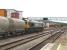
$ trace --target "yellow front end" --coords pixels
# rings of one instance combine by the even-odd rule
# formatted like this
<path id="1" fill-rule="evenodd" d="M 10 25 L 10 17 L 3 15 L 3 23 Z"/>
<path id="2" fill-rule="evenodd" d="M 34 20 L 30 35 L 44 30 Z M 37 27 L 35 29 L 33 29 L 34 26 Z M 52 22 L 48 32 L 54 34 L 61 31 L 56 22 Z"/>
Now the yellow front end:
<path id="1" fill-rule="evenodd" d="M 25 31 L 29 31 L 28 30 L 30 27 L 29 22 L 27 21 L 25 21 Z"/>

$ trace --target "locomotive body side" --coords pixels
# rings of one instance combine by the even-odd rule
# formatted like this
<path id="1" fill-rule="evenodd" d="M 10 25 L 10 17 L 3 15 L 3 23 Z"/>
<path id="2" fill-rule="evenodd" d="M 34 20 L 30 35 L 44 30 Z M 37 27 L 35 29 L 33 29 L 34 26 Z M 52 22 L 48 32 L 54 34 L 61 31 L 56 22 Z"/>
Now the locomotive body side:
<path id="1" fill-rule="evenodd" d="M 44 26 L 43 28 L 43 22 L 33 21 L 29 21 L 30 25 L 29 32 L 36 32 L 43 31 Z"/>

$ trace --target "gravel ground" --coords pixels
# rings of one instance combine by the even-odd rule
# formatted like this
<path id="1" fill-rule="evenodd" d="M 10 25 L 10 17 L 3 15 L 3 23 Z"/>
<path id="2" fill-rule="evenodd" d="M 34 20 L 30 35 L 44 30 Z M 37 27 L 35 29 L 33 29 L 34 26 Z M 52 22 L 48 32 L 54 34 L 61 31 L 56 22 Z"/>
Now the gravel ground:
<path id="1" fill-rule="evenodd" d="M 65 32 L 54 42 L 57 43 L 67 43 L 67 30 L 65 30 Z"/>

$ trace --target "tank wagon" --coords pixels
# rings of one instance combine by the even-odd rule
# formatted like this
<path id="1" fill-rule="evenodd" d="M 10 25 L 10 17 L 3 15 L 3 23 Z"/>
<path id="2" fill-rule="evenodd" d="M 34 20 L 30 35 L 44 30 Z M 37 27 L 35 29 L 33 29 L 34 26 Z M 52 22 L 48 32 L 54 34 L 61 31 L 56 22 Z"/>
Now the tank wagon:
<path id="1" fill-rule="evenodd" d="M 9 29 L 9 20 L 8 19 L 4 17 L 0 17 L 0 36 L 6 36 Z"/>
<path id="2" fill-rule="evenodd" d="M 44 27 L 44 26 L 43 22 L 33 21 L 34 20 L 29 21 L 25 20 L 27 21 L 23 20 L 12 18 L 0 17 L 0 36 L 4 37 L 8 36 L 12 36 L 20 34 L 26 34 L 27 31 L 27 33 L 30 32 L 28 33 L 35 32 L 42 31 Z"/>
<path id="3" fill-rule="evenodd" d="M 26 24 L 24 20 L 23 20 L 12 18 L 7 19 L 9 20 L 9 31 L 11 35 L 13 35 L 24 34 L 26 30 L 24 29 L 28 28 L 27 29 L 29 28 L 25 26 L 29 25 L 28 26 L 30 25 L 28 24 Z"/>

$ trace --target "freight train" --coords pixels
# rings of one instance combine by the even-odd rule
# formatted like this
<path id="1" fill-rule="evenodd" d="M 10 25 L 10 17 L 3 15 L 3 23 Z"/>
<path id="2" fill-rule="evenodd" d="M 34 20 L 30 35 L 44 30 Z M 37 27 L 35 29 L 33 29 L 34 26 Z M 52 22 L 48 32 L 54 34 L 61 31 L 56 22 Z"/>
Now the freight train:
<path id="1" fill-rule="evenodd" d="M 23 20 L 12 18 L 0 17 L 0 36 L 4 37 L 8 36 L 12 36 L 20 34 L 25 34 L 33 32 L 43 31 L 44 27 L 44 23 L 42 22 L 35 21 L 31 20 L 32 21 Z"/>

